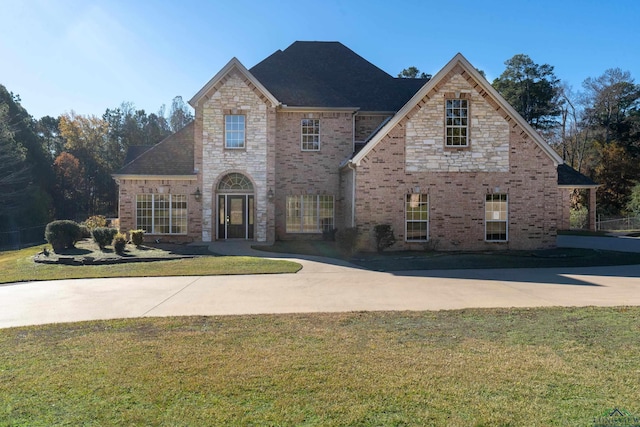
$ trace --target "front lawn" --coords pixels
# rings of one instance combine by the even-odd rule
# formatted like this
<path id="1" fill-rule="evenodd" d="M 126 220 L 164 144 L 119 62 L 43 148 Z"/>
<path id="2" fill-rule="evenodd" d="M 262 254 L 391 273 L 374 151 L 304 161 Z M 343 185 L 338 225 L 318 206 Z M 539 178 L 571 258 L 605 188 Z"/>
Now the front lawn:
<path id="1" fill-rule="evenodd" d="M 436 270 L 445 269 L 466 269 L 578 267 L 640 264 L 640 253 L 634 253 L 572 248 L 559 248 L 544 250 L 530 250 L 526 251 L 504 250 L 475 252 L 413 251 L 386 251 L 380 254 L 373 252 L 362 252 L 346 258 L 340 252 L 335 242 L 323 241 L 278 241 L 272 246 L 254 246 L 254 248 L 265 251 L 265 257 L 270 252 L 313 255 L 345 259 L 352 263 L 374 271 Z"/>
<path id="2" fill-rule="evenodd" d="M 136 249 L 130 246 L 126 255 L 142 260 L 146 257 L 157 259 L 167 259 L 162 261 L 126 263 L 107 265 L 71 265 L 35 263 L 34 258 L 44 247 L 38 246 L 15 251 L 0 252 L 0 283 L 6 283 L 26 281 L 87 278 L 131 277 L 170 276 L 189 276 L 247 274 L 294 273 L 300 270 L 300 264 L 294 262 L 247 257 L 220 257 L 212 255 L 197 255 L 192 258 L 177 258 L 173 252 L 165 249 L 149 248 Z M 118 256 L 108 249 L 100 252 L 85 242 L 73 250 L 65 252 L 64 256 L 80 260 L 90 257 L 95 260 L 114 258 Z M 203 254 L 207 252 L 202 248 L 191 248 L 190 252 Z M 50 253 L 48 258 L 55 258 L 59 255 Z"/>
<path id="3" fill-rule="evenodd" d="M 639 416 L 640 308 L 546 308 L 542 309 L 494 309 L 433 312 L 367 313 L 133 319 L 26 327 L 0 330 L 0 425 L 158 425 L 459 426 L 589 426 L 599 416 L 617 407 Z"/>

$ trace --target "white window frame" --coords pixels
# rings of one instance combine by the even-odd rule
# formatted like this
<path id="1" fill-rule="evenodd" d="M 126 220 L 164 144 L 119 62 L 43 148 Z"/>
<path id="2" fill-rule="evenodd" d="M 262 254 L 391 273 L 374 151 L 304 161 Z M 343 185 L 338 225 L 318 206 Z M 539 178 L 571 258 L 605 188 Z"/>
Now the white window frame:
<path id="1" fill-rule="evenodd" d="M 494 193 L 490 194 L 487 194 L 485 198 L 485 241 L 490 242 L 508 242 L 509 238 L 508 213 L 508 194 L 504 193 Z M 488 224 L 504 224 L 504 239 L 500 238 L 489 238 L 488 231 Z M 492 233 L 492 236 L 496 234 L 498 233 Z M 505 209 L 501 209 L 503 205 Z"/>
<path id="2" fill-rule="evenodd" d="M 469 146 L 469 100 L 460 98 L 453 98 L 449 99 L 445 99 L 445 147 L 452 148 L 463 148 Z"/>
<path id="3" fill-rule="evenodd" d="M 246 116 L 242 114 L 229 114 L 224 116 L 224 138 L 225 148 L 230 150 L 245 149 L 246 143 Z"/>
<path id="4" fill-rule="evenodd" d="M 182 194 L 168 194 L 145 193 L 136 195 L 136 228 L 145 230 L 147 234 L 183 235 L 187 234 L 188 205 L 187 196 Z M 167 227 L 168 232 L 161 232 L 157 230 L 161 227 Z M 141 211 L 146 212 L 150 210 L 150 215 L 141 216 Z M 146 204 L 142 209 L 139 207 L 141 202 Z M 167 207 L 159 208 L 159 204 L 165 204 Z M 184 204 L 183 208 L 178 206 L 179 203 Z M 166 223 L 160 224 L 165 219 Z"/>
<path id="5" fill-rule="evenodd" d="M 429 241 L 429 194 L 414 193 L 405 195 L 405 242 L 425 242 Z M 424 224 L 426 233 L 425 238 L 409 238 L 409 223 L 414 224 L 418 223 L 420 224 Z M 418 209 L 413 211 L 411 208 L 411 203 L 417 203 L 417 207 L 426 206 L 426 210 L 424 211 Z M 426 213 L 426 219 L 421 218 L 421 213 Z M 412 199 L 418 199 L 416 200 L 410 200 Z"/>
<path id="6" fill-rule="evenodd" d="M 320 120 L 311 118 L 305 118 L 301 120 L 301 151 L 320 151 Z"/>
<path id="7" fill-rule="evenodd" d="M 287 233 L 317 234 L 333 230 L 335 223 L 335 199 L 333 195 L 297 195 L 293 196 L 287 196 L 286 204 L 285 227 Z M 330 215 L 326 214 L 330 211 Z"/>

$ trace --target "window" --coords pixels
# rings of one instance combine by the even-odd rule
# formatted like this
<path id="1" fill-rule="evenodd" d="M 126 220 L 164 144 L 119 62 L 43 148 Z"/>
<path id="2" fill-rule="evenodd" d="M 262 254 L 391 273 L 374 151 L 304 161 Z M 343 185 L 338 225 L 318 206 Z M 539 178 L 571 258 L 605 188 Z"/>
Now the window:
<path id="1" fill-rule="evenodd" d="M 225 115 L 225 148 L 232 149 L 241 149 L 245 147 L 245 115 Z"/>
<path id="2" fill-rule="evenodd" d="M 319 119 L 302 119 L 301 124 L 301 131 L 302 139 L 301 145 L 302 151 L 318 151 L 320 147 L 320 130 Z"/>
<path id="3" fill-rule="evenodd" d="M 406 206 L 405 210 L 406 220 L 406 241 L 428 241 L 429 225 L 429 212 L 428 195 L 424 194 L 406 194 Z"/>
<path id="4" fill-rule="evenodd" d="M 286 231 L 289 233 L 320 233 L 333 230 L 334 226 L 334 197 L 321 195 L 304 195 L 300 196 L 288 196 L 286 204 Z"/>
<path id="5" fill-rule="evenodd" d="M 151 234 L 187 234 L 187 200 L 186 195 L 160 194 L 140 194 L 136 196 L 136 210 L 137 228 Z"/>
<path id="6" fill-rule="evenodd" d="M 465 99 L 446 99 L 446 131 L 445 146 L 450 147 L 464 147 L 468 146 L 468 101 Z"/>
<path id="7" fill-rule="evenodd" d="M 507 194 L 486 194 L 485 213 L 485 241 L 508 241 L 507 213 Z"/>

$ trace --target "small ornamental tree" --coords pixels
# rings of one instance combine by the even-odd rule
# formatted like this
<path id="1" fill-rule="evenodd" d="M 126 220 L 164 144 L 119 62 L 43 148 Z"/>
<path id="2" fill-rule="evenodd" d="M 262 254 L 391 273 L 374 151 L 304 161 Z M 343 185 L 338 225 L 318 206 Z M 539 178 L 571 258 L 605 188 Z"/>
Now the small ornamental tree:
<path id="1" fill-rule="evenodd" d="M 375 235 L 377 252 L 383 252 L 383 250 L 393 245 L 396 241 L 392 227 L 388 224 L 379 224 L 374 227 L 374 231 Z"/>

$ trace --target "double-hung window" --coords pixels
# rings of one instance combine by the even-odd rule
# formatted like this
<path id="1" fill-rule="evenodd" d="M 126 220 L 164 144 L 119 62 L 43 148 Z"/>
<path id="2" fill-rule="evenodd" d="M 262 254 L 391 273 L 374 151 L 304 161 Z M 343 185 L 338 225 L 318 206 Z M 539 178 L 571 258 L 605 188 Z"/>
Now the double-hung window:
<path id="1" fill-rule="evenodd" d="M 406 241 L 427 241 L 429 233 L 429 211 L 428 194 L 407 194 L 405 206 Z"/>
<path id="2" fill-rule="evenodd" d="M 320 123 L 319 119 L 301 119 L 301 147 L 302 151 L 318 151 L 320 148 Z"/>
<path id="3" fill-rule="evenodd" d="M 485 211 L 485 240 L 488 241 L 504 242 L 508 240 L 508 198 L 507 194 L 486 194 Z"/>
<path id="4" fill-rule="evenodd" d="M 469 145 L 468 132 L 468 99 L 446 99 L 445 114 L 446 123 L 445 126 L 445 147 L 466 147 Z"/>
<path id="5" fill-rule="evenodd" d="M 225 115 L 225 148 L 230 149 L 241 149 L 245 148 L 245 115 Z"/>
<path id="6" fill-rule="evenodd" d="M 187 234 L 187 200 L 186 195 L 170 194 L 138 194 L 136 197 L 136 225 L 137 229 L 141 229 L 150 234 Z"/>
<path id="7" fill-rule="evenodd" d="M 333 230 L 334 226 L 334 197 L 330 195 L 304 195 L 300 196 L 287 196 L 286 207 L 286 229 L 287 233 L 320 233 Z"/>

